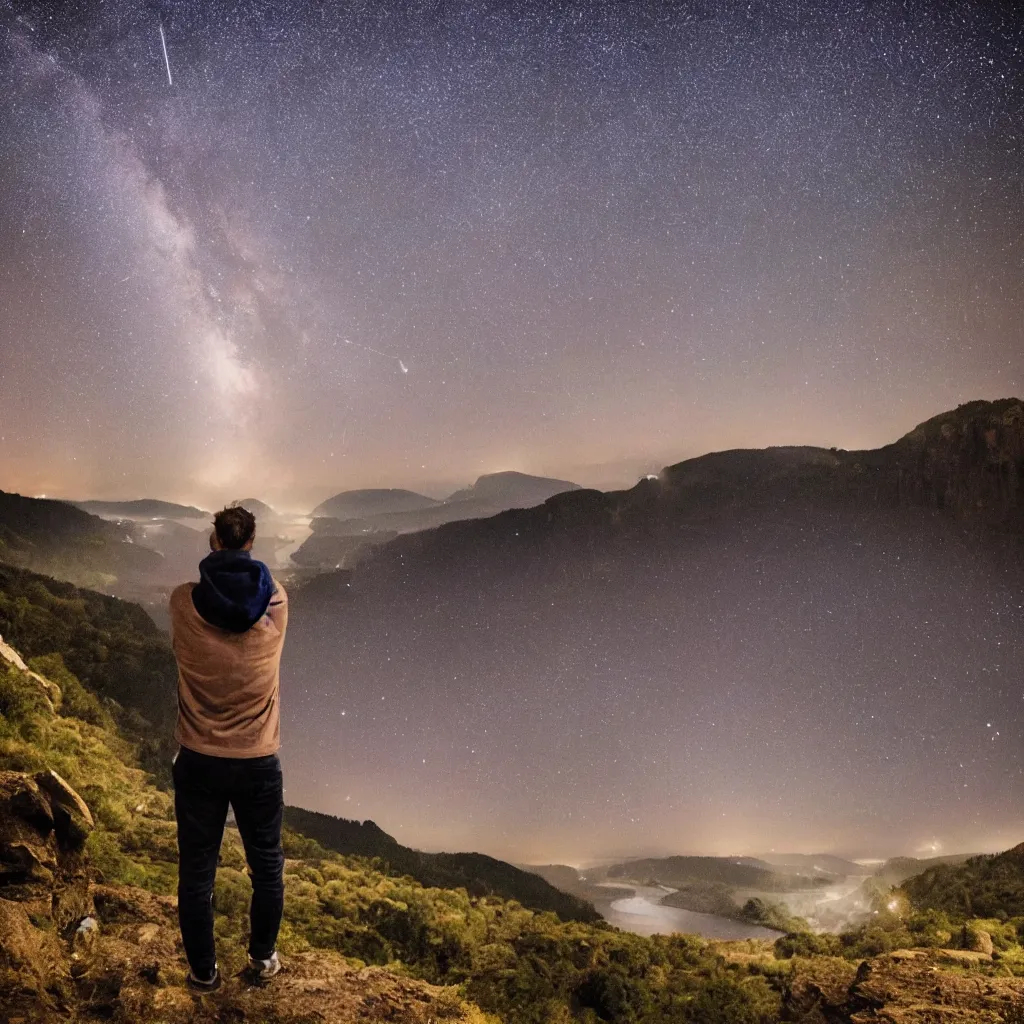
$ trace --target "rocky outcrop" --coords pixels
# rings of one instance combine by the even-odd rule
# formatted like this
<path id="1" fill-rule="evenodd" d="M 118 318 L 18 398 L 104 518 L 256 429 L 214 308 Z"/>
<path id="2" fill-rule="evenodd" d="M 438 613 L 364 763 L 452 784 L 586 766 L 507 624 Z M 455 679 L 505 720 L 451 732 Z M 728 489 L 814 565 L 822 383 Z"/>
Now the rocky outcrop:
<path id="1" fill-rule="evenodd" d="M 53 816 L 53 825 L 58 844 L 66 851 L 76 851 L 80 849 L 94 826 L 93 817 L 88 807 L 82 799 L 62 777 L 53 770 L 36 773 L 33 780 L 48 799 Z"/>
<path id="2" fill-rule="evenodd" d="M 93 910 L 83 845 L 93 825 L 91 813 L 79 795 L 56 772 L 42 772 L 33 777 L 21 772 L 0 771 L 0 1002 L 13 1018 L 19 1008 L 31 1013 L 30 1020 L 46 1009 L 57 1010 L 63 1003 L 65 982 L 72 976 L 69 949 L 77 929 Z"/>
<path id="3" fill-rule="evenodd" d="M 79 795 L 55 772 L 41 772 L 33 777 L 21 772 L 0 771 L 0 901 L 24 903 L 38 917 L 64 935 L 92 910 L 83 844 L 94 825 L 91 813 Z M 0 949 L 5 943 L 0 929 Z"/>
<path id="4" fill-rule="evenodd" d="M 53 813 L 50 803 L 36 782 L 22 772 L 0 771 L 0 881 L 1 891 L 16 887 L 33 887 L 52 884 L 57 870 L 57 851 Z"/>
<path id="5" fill-rule="evenodd" d="M 27 675 L 39 688 L 45 697 L 51 710 L 55 710 L 60 707 L 62 696 L 60 688 L 56 684 L 28 668 L 18 651 L 8 644 L 0 636 L 0 659 Z"/>
<path id="6" fill-rule="evenodd" d="M 890 454 L 896 462 L 901 500 L 911 504 L 924 504 L 947 510 L 966 523 L 1016 529 L 1024 525 L 1024 404 L 1018 398 L 993 402 L 972 402 L 924 422 L 895 444 L 882 451 Z"/>
<path id="7" fill-rule="evenodd" d="M 1024 1004 L 1024 980 L 999 973 L 987 954 L 962 950 L 900 950 L 855 964 L 826 957 L 795 961 L 792 975 L 787 984 L 784 1019 L 809 1024 L 1000 1024 Z"/>

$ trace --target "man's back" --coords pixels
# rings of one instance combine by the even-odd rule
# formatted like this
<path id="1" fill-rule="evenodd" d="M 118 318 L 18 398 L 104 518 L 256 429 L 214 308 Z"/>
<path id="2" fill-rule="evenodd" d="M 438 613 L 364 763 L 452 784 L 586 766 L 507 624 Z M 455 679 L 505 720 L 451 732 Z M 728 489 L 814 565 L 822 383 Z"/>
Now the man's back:
<path id="1" fill-rule="evenodd" d="M 287 594 L 278 583 L 265 614 L 244 632 L 232 632 L 204 620 L 193 603 L 194 582 L 177 587 L 170 598 L 172 643 L 179 670 L 178 693 L 179 714 L 174 738 L 183 746 L 200 753 L 224 757 L 252 758 L 274 753 L 279 749 L 279 668 L 288 615 Z"/>
<path id="2" fill-rule="evenodd" d="M 172 764 L 179 857 L 178 916 L 189 968 L 188 983 L 195 991 L 212 992 L 221 982 L 216 960 L 212 899 L 219 851 L 229 806 L 233 809 L 252 878 L 249 951 L 250 966 L 260 980 L 269 978 L 281 969 L 275 946 L 283 910 L 283 777 L 279 756 L 279 669 L 288 616 L 287 597 L 265 564 L 251 557 L 256 525 L 255 516 L 239 505 L 217 512 L 210 540 L 211 553 L 199 564 L 200 581 L 175 588 L 170 601 L 172 644 L 178 667 L 178 717 L 175 736 L 181 746 Z"/>

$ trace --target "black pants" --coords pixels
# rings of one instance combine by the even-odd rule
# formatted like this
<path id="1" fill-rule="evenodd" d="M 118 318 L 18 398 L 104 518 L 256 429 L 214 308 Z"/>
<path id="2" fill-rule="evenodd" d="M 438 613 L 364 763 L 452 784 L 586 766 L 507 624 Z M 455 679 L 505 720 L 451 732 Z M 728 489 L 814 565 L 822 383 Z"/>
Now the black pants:
<path id="1" fill-rule="evenodd" d="M 283 879 L 284 858 L 281 843 L 283 791 L 281 764 L 276 754 L 255 758 L 238 759 L 210 756 L 182 747 L 173 765 L 179 858 L 178 907 L 180 928 L 188 962 L 196 977 L 205 978 L 213 974 L 215 959 L 212 898 L 216 870 L 229 802 L 232 807 L 245 852 L 253 887 L 250 915 L 249 954 L 258 959 L 268 959 L 274 950 L 282 916 L 284 888 Z"/>

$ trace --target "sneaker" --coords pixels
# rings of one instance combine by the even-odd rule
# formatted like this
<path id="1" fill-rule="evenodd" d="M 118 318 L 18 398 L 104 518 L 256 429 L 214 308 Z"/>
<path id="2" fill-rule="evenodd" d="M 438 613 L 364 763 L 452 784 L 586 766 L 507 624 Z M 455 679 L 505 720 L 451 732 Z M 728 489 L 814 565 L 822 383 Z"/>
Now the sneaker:
<path id="1" fill-rule="evenodd" d="M 215 965 L 212 977 L 206 980 L 196 977 L 191 968 L 186 977 L 186 986 L 193 991 L 200 993 L 207 993 L 216 991 L 221 986 L 221 977 L 217 966 Z"/>
<path id="2" fill-rule="evenodd" d="M 256 959 L 249 955 L 249 968 L 257 980 L 262 981 L 270 979 L 278 973 L 281 969 L 281 964 L 277 953 L 275 950 L 268 959 Z"/>

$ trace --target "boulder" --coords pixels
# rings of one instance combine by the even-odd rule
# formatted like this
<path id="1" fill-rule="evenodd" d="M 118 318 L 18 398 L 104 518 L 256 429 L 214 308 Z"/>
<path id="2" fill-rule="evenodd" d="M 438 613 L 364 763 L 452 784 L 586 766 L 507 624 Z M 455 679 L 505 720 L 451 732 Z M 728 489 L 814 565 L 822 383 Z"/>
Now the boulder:
<path id="1" fill-rule="evenodd" d="M 988 932 L 982 930 L 978 930 L 965 926 L 963 930 L 964 949 L 988 956 L 993 956 L 994 948 L 991 936 Z"/>
<path id="2" fill-rule="evenodd" d="M 24 773 L 0 770 L 0 887 L 27 883 L 52 883 L 57 866 L 57 850 L 54 835 L 54 818 L 50 803 L 35 782 Z"/>
<path id="3" fill-rule="evenodd" d="M 64 952 L 54 931 L 35 923 L 45 919 L 45 905 L 11 901 L 0 897 L 0 1021 L 12 1021 L 23 1014 L 25 1022 L 56 1019 L 45 1012 L 53 1003 L 51 991 L 59 987 L 63 970 Z"/>
<path id="4" fill-rule="evenodd" d="M 94 820 L 88 807 L 79 795 L 62 777 L 52 770 L 36 773 L 33 779 L 49 799 L 53 817 L 54 828 L 58 842 L 64 849 L 77 850 L 81 848 L 87 837 L 94 827 Z"/>
<path id="5" fill-rule="evenodd" d="M 3 640 L 2 636 L 0 636 L 0 658 L 2 658 L 10 664 L 22 671 L 28 671 L 27 666 L 17 651 Z"/>
<path id="6" fill-rule="evenodd" d="M 74 933 L 72 941 L 72 947 L 75 952 L 88 954 L 93 950 L 99 931 L 99 925 L 95 917 L 86 915 L 78 925 Z"/>

